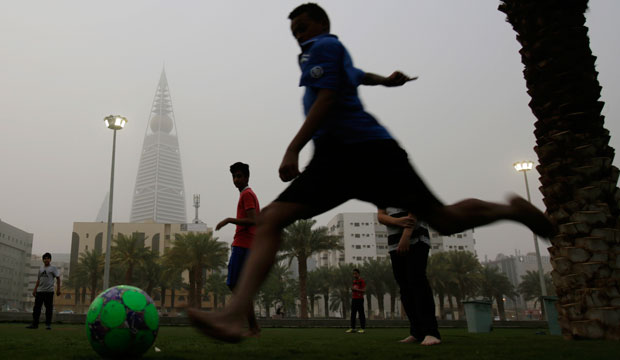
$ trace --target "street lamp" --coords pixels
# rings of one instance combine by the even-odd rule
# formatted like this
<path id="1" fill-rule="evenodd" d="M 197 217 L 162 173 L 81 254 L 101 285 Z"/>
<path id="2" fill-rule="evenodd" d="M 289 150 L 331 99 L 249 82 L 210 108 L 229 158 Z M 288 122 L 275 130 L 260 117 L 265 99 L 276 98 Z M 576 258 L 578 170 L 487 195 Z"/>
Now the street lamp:
<path id="1" fill-rule="evenodd" d="M 534 241 L 537 260 L 538 270 L 541 290 L 542 292 L 542 296 L 547 296 L 547 292 L 546 285 L 544 280 L 544 276 L 541 257 L 538 242 L 537 237 L 535 233 L 533 233 L 533 239 Z M 527 196 L 528 202 L 532 203 L 531 202 L 529 187 L 527 177 L 527 172 L 533 168 L 533 161 L 524 161 L 520 162 L 513 163 L 515 170 L 519 172 L 523 172 L 524 176 Z"/>
<path id="2" fill-rule="evenodd" d="M 111 168 L 111 175 L 109 195 L 108 217 L 107 230 L 106 249 L 104 271 L 103 290 L 107 289 L 109 286 L 110 262 L 111 243 L 112 221 L 113 193 L 115 158 L 116 136 L 116 131 L 123 129 L 127 122 L 126 118 L 119 115 L 110 115 L 104 118 L 105 125 L 110 129 L 114 130 L 113 137 L 112 157 Z"/>

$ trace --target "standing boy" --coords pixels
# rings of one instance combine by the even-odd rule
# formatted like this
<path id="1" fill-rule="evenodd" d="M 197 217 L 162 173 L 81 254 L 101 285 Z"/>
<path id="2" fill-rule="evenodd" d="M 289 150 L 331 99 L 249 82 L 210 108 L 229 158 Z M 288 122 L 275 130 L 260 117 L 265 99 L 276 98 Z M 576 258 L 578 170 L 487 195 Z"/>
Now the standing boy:
<path id="1" fill-rule="evenodd" d="M 362 334 L 365 333 L 365 322 L 366 322 L 364 306 L 364 297 L 366 289 L 366 284 L 364 280 L 360 276 L 360 272 L 357 268 L 353 270 L 353 277 L 354 277 L 352 289 L 351 317 L 351 328 L 346 331 L 346 333 L 351 333 L 356 332 L 356 313 L 359 313 L 360 323 L 360 330 L 357 332 Z"/>
<path id="2" fill-rule="evenodd" d="M 222 313 L 210 314 L 194 310 L 189 312 L 190 320 L 206 334 L 227 341 L 239 341 L 243 317 L 273 264 L 281 242 L 283 228 L 299 219 L 310 218 L 329 210 L 352 198 L 373 203 L 379 207 L 398 206 L 416 214 L 442 234 L 450 234 L 505 219 L 521 222 L 543 238 L 553 233 L 553 226 L 546 216 L 523 198 L 513 197 L 508 204 L 490 203 L 475 199 L 468 199 L 449 206 L 444 205 L 433 195 L 410 165 L 407 155 L 382 125 L 371 115 L 365 111 L 357 94 L 357 86 L 364 85 L 400 86 L 413 79 L 397 71 L 386 77 L 364 72 L 354 67 L 348 52 L 336 37 L 330 33 L 330 21 L 324 10 L 316 4 L 308 3 L 298 7 L 290 13 L 291 31 L 303 51 L 298 58 L 302 73 L 299 85 L 306 87 L 303 102 L 306 116 L 305 121 L 286 149 L 279 170 L 280 178 L 286 182 L 294 180 L 288 188 L 260 214 L 257 225 L 256 241 L 260 244 L 254 248 L 240 279 L 238 290 Z M 312 138 L 315 145 L 314 155 L 306 169 L 300 174 L 298 163 L 299 153 Z"/>
<path id="3" fill-rule="evenodd" d="M 242 269 L 249 254 L 252 243 L 254 239 L 256 219 L 260 211 L 259 203 L 256 195 L 249 186 L 249 165 L 239 162 L 237 162 L 230 166 L 230 171 L 232 175 L 234 186 L 240 191 L 240 195 L 237 207 L 237 214 L 236 218 L 227 218 L 218 223 L 216 227 L 216 231 L 230 223 L 236 225 L 236 229 L 233 242 L 231 248 L 231 253 L 228 265 L 228 275 L 226 283 L 229 288 L 234 292 Z M 249 330 L 246 335 L 255 337 L 259 335 L 260 329 L 254 313 L 254 306 L 252 305 L 247 312 Z"/>
<path id="4" fill-rule="evenodd" d="M 426 275 L 426 270 L 430 245 L 430 239 L 427 227 L 416 219 L 412 214 L 401 208 L 388 207 L 378 210 L 378 221 L 387 226 L 388 234 L 388 246 L 393 272 L 400 289 L 401 301 L 410 323 L 410 335 L 399 342 L 408 343 L 420 341 L 424 346 L 439 344 L 441 340 L 435 315 L 435 304 L 431 288 Z"/>
<path id="5" fill-rule="evenodd" d="M 45 253 L 42 257 L 43 264 L 38 271 L 38 278 L 32 293 L 35 298 L 35 302 L 33 310 L 33 321 L 31 325 L 27 326 L 28 329 L 37 329 L 38 327 L 42 306 L 45 305 L 46 329 L 51 331 L 51 324 L 53 313 L 54 279 L 56 279 L 57 285 L 56 293 L 59 297 L 61 293 L 61 285 L 60 274 L 57 268 L 51 264 L 51 253 Z"/>

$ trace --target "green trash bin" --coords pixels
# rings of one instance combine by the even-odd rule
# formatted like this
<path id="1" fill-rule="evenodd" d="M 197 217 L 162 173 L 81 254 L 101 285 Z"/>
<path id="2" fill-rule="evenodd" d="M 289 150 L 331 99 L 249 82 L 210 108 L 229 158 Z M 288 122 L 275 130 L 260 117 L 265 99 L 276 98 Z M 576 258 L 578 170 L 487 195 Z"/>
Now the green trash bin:
<path id="1" fill-rule="evenodd" d="M 464 301 L 463 303 L 467 322 L 468 332 L 473 333 L 485 333 L 491 331 L 492 323 L 492 304 L 490 301 L 478 300 L 472 301 Z"/>
<path id="2" fill-rule="evenodd" d="M 543 296 L 543 303 L 544 307 L 550 335 L 562 335 L 562 331 L 558 319 L 558 313 L 556 305 L 558 298 L 557 296 Z"/>

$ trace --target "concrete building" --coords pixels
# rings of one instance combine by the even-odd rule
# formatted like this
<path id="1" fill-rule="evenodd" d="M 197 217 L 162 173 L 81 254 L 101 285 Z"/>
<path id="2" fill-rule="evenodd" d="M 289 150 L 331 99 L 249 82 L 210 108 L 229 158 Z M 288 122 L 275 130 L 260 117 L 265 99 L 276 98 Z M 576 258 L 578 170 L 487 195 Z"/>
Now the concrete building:
<path id="1" fill-rule="evenodd" d="M 126 235 L 137 233 L 144 246 L 148 247 L 162 255 L 165 248 L 171 247 L 176 234 L 185 234 L 189 232 L 206 232 L 213 231 L 206 224 L 178 223 L 112 223 L 112 238 L 116 237 L 120 233 Z M 73 231 L 71 245 L 70 267 L 72 268 L 77 265 L 79 258 L 79 254 L 83 253 L 88 250 L 97 250 L 104 254 L 107 227 L 107 223 L 103 222 L 75 222 L 73 226 Z"/>
<path id="2" fill-rule="evenodd" d="M 529 271 L 533 271 L 538 272 L 538 268 L 536 256 L 534 252 L 523 255 L 516 250 L 515 255 L 508 256 L 501 253 L 497 255 L 495 260 L 487 262 L 487 264 L 497 267 L 505 274 L 513 285 L 517 287 L 521 281 L 521 276 L 525 275 Z M 541 260 L 544 274 L 552 271 L 552 267 L 549 256 L 542 255 Z"/>
<path id="3" fill-rule="evenodd" d="M 316 266 L 336 266 L 340 264 L 362 264 L 364 260 L 388 257 L 387 235 L 387 228 L 378 222 L 377 213 L 341 213 L 332 218 L 327 225 L 329 234 L 341 237 L 344 251 L 335 251 L 323 252 L 314 256 Z M 437 252 L 446 251 L 469 251 L 476 254 L 475 247 L 474 229 L 444 237 L 430 228 L 429 232 L 431 239 L 431 255 Z"/>
<path id="4" fill-rule="evenodd" d="M 340 236 L 343 247 L 343 251 L 326 251 L 314 255 L 314 259 L 317 267 L 326 266 L 338 266 L 338 264 L 361 264 L 366 260 L 380 258 L 384 258 L 388 255 L 387 248 L 387 231 L 386 227 L 378 222 L 376 213 L 340 213 L 335 216 L 327 225 L 329 235 Z"/>
<path id="5" fill-rule="evenodd" d="M 137 233 L 139 241 L 141 241 L 144 247 L 148 247 L 162 255 L 165 249 L 172 247 L 176 234 L 186 234 L 190 232 L 199 233 L 213 232 L 213 230 L 204 223 L 112 223 L 112 237 L 114 238 L 119 234 L 130 235 Z M 73 227 L 70 261 L 70 268 L 75 268 L 79 261 L 79 255 L 87 251 L 96 250 L 104 254 L 107 227 L 107 223 L 103 222 L 74 222 Z M 175 308 L 181 308 L 187 305 L 187 291 L 183 290 L 178 290 L 175 295 Z M 210 300 L 204 300 L 201 307 L 209 309 L 212 305 Z M 172 302 L 170 290 L 167 294 L 165 303 L 169 307 Z M 157 306 L 159 306 L 161 299 L 154 295 L 154 300 Z M 184 278 L 187 283 L 187 272 L 184 272 Z M 71 299 L 71 296 L 67 294 L 67 299 Z"/>
<path id="6" fill-rule="evenodd" d="M 429 232 L 431 239 L 431 245 L 430 256 L 438 252 L 447 251 L 468 251 L 476 255 L 475 246 L 474 229 L 468 230 L 458 233 L 446 236 L 440 234 L 432 229 Z"/>
<path id="7" fill-rule="evenodd" d="M 15 309 L 24 311 L 26 299 L 24 289 L 27 283 L 27 274 L 32 250 L 33 238 L 33 234 L 22 230 L 0 220 L 0 310 L 5 311 Z"/>
<path id="8" fill-rule="evenodd" d="M 308 262 L 308 271 L 313 271 L 316 267 L 329 266 L 337 266 L 341 264 L 352 264 L 361 265 L 367 260 L 389 257 L 387 240 L 388 236 L 387 228 L 378 222 L 377 213 L 339 213 L 327 223 L 328 233 L 340 237 L 343 247 L 343 251 L 327 251 L 316 254 Z M 429 234 L 431 238 L 431 254 L 443 251 L 469 251 L 476 255 L 475 247 L 474 229 L 444 237 L 430 228 Z M 376 299 L 373 298 L 373 310 L 378 310 Z M 319 301 L 317 305 L 321 314 L 323 304 Z M 385 296 L 385 304 L 389 304 L 389 295 Z M 295 274 L 297 269 L 291 269 Z"/>

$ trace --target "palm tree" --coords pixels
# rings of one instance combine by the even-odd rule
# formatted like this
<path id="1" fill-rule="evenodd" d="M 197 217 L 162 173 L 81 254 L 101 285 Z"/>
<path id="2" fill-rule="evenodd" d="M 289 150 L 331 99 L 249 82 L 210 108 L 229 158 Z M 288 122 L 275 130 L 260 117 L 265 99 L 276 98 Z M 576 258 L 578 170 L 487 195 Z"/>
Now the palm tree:
<path id="1" fill-rule="evenodd" d="M 284 257 L 289 259 L 289 266 L 293 259 L 297 259 L 298 264 L 299 282 L 299 297 L 301 305 L 301 319 L 308 319 L 307 279 L 307 259 L 317 252 L 342 249 L 339 237 L 328 235 L 328 230 L 325 226 L 312 229 L 316 222 L 315 220 L 299 220 L 284 229 L 283 236 L 283 243 L 281 248 L 281 252 Z"/>
<path id="2" fill-rule="evenodd" d="M 290 274 L 288 267 L 276 262 L 271 269 L 266 279 L 261 287 L 257 297 L 258 301 L 264 308 L 267 317 L 270 317 L 270 308 L 279 302 L 284 307 L 284 296 Z"/>
<path id="3" fill-rule="evenodd" d="M 181 288 L 183 284 L 182 272 L 183 268 L 177 266 L 170 261 L 170 257 L 165 255 L 169 251 L 167 248 L 161 260 L 161 275 L 159 278 L 159 286 L 161 297 L 161 304 L 160 308 L 164 311 L 166 303 L 166 293 L 169 288 L 171 291 L 171 308 L 174 309 L 175 290 Z"/>
<path id="4" fill-rule="evenodd" d="M 161 259 L 157 251 L 147 250 L 144 258 L 142 266 L 138 269 L 139 271 L 140 286 L 144 289 L 146 293 L 153 297 L 153 292 L 155 287 L 160 284 L 160 280 L 163 274 L 164 265 L 163 264 L 163 259 Z"/>
<path id="5" fill-rule="evenodd" d="M 371 312 L 370 303 L 371 299 L 371 295 L 374 295 L 377 299 L 379 310 L 380 318 L 383 318 L 385 313 L 384 296 L 387 291 L 387 282 L 394 279 L 390 263 L 386 258 L 382 258 L 372 259 L 372 258 L 365 261 L 361 269 L 363 277 L 366 282 L 366 294 L 368 298 L 369 316 Z"/>
<path id="6" fill-rule="evenodd" d="M 102 278 L 104 263 L 104 258 L 101 253 L 93 249 L 94 250 L 87 250 L 79 256 L 78 268 L 77 271 L 82 274 L 87 281 L 90 292 L 90 301 L 92 302 L 95 298 L 99 289 Z"/>
<path id="7" fill-rule="evenodd" d="M 495 300 L 496 302 L 499 316 L 502 321 L 506 320 L 504 305 L 504 295 L 513 298 L 515 293 L 514 287 L 508 278 L 504 273 L 500 272 L 498 268 L 487 264 L 480 269 L 481 273 L 481 279 L 479 291 L 480 295 L 492 301 Z"/>
<path id="8" fill-rule="evenodd" d="M 330 295 L 330 310 L 334 311 L 338 311 L 342 310 L 342 315 L 345 319 L 349 311 L 349 307 L 351 300 L 351 290 L 353 279 L 353 274 L 354 264 L 339 264 L 339 266 L 330 268 L 331 275 L 330 278 L 330 282 L 332 285 L 332 291 Z"/>
<path id="9" fill-rule="evenodd" d="M 455 285 L 453 289 L 455 297 L 457 301 L 457 305 L 460 315 L 464 315 L 464 311 L 462 301 L 466 300 L 469 297 L 475 295 L 480 283 L 480 271 L 481 265 L 473 253 L 466 251 L 449 251 L 447 254 L 448 268 L 454 281 Z"/>
<path id="10" fill-rule="evenodd" d="M 231 292 L 226 283 L 226 275 L 220 271 L 212 271 L 207 278 L 205 284 L 205 293 L 212 293 L 213 297 L 214 308 L 218 308 L 219 298 L 223 306 L 225 306 L 225 299 Z"/>
<path id="11" fill-rule="evenodd" d="M 395 312 L 396 300 L 399 296 L 399 286 L 391 270 L 387 275 L 385 282 L 386 291 L 390 296 L 390 318 L 395 319 Z M 391 263 L 390 266 L 391 269 Z"/>
<path id="12" fill-rule="evenodd" d="M 317 291 L 322 295 L 324 306 L 324 317 L 329 319 L 329 303 L 330 287 L 331 269 L 325 266 L 324 267 L 320 267 L 316 269 L 312 272 L 315 276 L 321 280 L 319 283 Z"/>
<path id="13" fill-rule="evenodd" d="M 315 317 L 315 311 L 314 313 L 315 306 L 315 302 L 319 300 L 324 286 L 325 280 L 317 270 L 308 273 L 307 282 L 307 294 L 310 305 L 309 308 L 310 317 Z"/>
<path id="14" fill-rule="evenodd" d="M 189 280 L 189 304 L 193 307 L 199 307 L 201 303 L 201 293 L 204 286 L 203 275 L 203 270 L 209 270 L 218 269 L 224 266 L 226 262 L 228 254 L 228 245 L 213 237 L 211 232 L 207 233 L 198 233 L 190 232 L 186 234 L 177 234 L 172 247 L 167 254 L 168 260 L 179 267 L 188 270 Z"/>
<path id="15" fill-rule="evenodd" d="M 534 300 L 534 307 L 538 304 L 542 296 L 542 292 L 540 283 L 540 279 L 538 271 L 532 271 L 528 270 L 525 275 L 521 275 L 521 281 L 517 288 L 518 291 L 523 297 L 526 301 Z M 552 283 L 551 278 L 548 273 L 544 273 L 544 278 L 545 284 L 549 295 L 555 295 L 555 289 Z M 541 303 L 541 313 L 544 313 L 544 308 Z"/>
<path id="16" fill-rule="evenodd" d="M 440 317 L 443 321 L 445 318 L 445 310 L 444 312 L 445 297 L 447 296 L 451 299 L 451 286 L 454 282 L 453 274 L 449 271 L 448 264 L 448 253 L 444 252 L 439 252 L 430 256 L 428 260 L 427 271 L 427 276 L 432 289 L 438 298 L 440 313 Z"/>
<path id="17" fill-rule="evenodd" d="M 63 287 L 70 289 L 74 291 L 74 304 L 76 313 L 79 313 L 78 307 L 80 304 L 80 290 L 87 286 L 87 279 L 86 275 L 78 265 L 75 270 L 71 272 L 68 279 L 62 283 Z"/>
<path id="18" fill-rule="evenodd" d="M 528 93 L 532 98 L 529 105 L 538 120 L 535 124 L 536 145 L 534 149 L 538 155 L 541 190 L 548 213 L 558 225 L 559 234 L 551 239 L 550 253 L 554 270 L 552 275 L 559 299 L 559 316 L 564 335 L 568 337 L 603 338 L 620 339 L 620 321 L 609 321 L 610 317 L 618 319 L 612 304 L 612 298 L 605 295 L 617 291 L 617 271 L 613 269 L 616 262 L 607 261 L 616 257 L 613 250 L 620 235 L 618 193 L 618 169 L 613 165 L 614 149 L 609 146 L 610 135 L 604 124 L 604 118 L 601 114 L 604 103 L 600 101 L 601 87 L 598 81 L 595 60 L 589 45 L 588 29 L 585 25 L 585 13 L 588 7 L 588 0 L 563 1 L 559 0 L 538 1 L 534 0 L 502 0 L 499 10 L 505 13 L 522 46 L 520 51 Z M 591 302 L 585 293 L 594 293 L 602 301 Z"/>
<path id="19" fill-rule="evenodd" d="M 130 237 L 120 233 L 113 239 L 111 255 L 112 263 L 125 269 L 125 276 L 124 283 L 127 285 L 133 285 L 133 275 L 135 268 L 144 265 L 148 250 L 143 246 L 143 238 L 138 235 L 138 233 L 133 233 Z"/>

